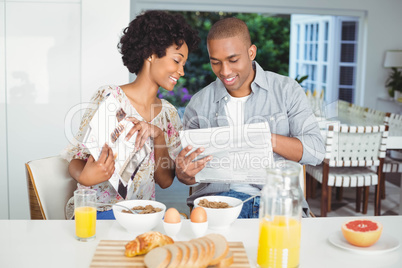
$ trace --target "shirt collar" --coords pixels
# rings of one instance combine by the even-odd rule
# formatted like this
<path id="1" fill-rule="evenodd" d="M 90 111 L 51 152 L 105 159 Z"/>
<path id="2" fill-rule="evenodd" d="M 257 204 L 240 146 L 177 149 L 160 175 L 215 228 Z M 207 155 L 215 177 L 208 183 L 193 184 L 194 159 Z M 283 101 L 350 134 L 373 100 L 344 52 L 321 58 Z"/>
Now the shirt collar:
<path id="1" fill-rule="evenodd" d="M 252 92 L 253 91 L 257 90 L 255 89 L 257 88 L 253 86 L 254 82 L 257 86 L 266 90 L 268 89 L 268 83 L 265 76 L 265 73 L 261 66 L 255 61 L 253 61 L 253 67 L 256 71 L 256 74 L 254 80 L 251 85 Z M 218 102 L 219 101 L 226 96 L 230 95 L 229 94 L 226 89 L 222 81 L 218 78 L 217 77 L 215 82 L 216 84 L 214 95 L 214 102 Z"/>

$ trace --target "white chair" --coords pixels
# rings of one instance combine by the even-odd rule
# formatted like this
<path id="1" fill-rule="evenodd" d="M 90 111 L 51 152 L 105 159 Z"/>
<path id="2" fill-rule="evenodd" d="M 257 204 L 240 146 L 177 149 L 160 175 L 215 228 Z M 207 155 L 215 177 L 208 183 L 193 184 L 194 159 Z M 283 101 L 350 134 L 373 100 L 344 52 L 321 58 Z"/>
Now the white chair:
<path id="1" fill-rule="evenodd" d="M 69 175 L 68 168 L 68 162 L 59 156 L 55 156 L 51 157 L 30 161 L 25 164 L 30 207 L 30 211 L 31 219 L 66 219 L 65 214 L 65 207 L 69 198 L 73 196 L 73 192 L 77 187 L 77 182 Z"/>
<path id="2" fill-rule="evenodd" d="M 402 215 L 402 161 L 399 157 L 402 152 L 401 150 L 393 151 L 395 150 L 389 150 L 389 152 L 391 157 L 387 156 L 385 159 L 383 168 L 384 178 L 386 173 L 398 173 L 401 175 L 400 198 L 399 210 L 399 214 Z M 389 126 L 389 136 L 402 136 L 402 115 L 393 113 L 391 114 L 387 113 L 386 122 Z M 382 197 L 385 198 L 385 191 L 382 192 Z M 398 155 L 398 158 L 393 156 L 393 154 Z"/>
<path id="3" fill-rule="evenodd" d="M 388 135 L 388 126 L 380 125 L 378 126 L 355 127 L 353 126 L 329 126 L 326 143 L 326 154 L 322 165 L 316 166 L 306 166 L 306 171 L 310 184 L 314 179 L 322 184 L 321 203 L 321 216 L 325 217 L 331 205 L 331 191 L 332 187 L 357 187 L 356 210 L 360 212 L 361 190 L 364 186 L 364 201 L 363 214 L 367 213 L 367 209 L 369 186 L 376 185 L 375 204 L 375 215 L 380 215 L 381 202 L 379 188 L 381 185 L 383 164 L 386 150 L 386 139 Z M 369 168 L 374 166 L 378 168 L 376 172 Z"/>

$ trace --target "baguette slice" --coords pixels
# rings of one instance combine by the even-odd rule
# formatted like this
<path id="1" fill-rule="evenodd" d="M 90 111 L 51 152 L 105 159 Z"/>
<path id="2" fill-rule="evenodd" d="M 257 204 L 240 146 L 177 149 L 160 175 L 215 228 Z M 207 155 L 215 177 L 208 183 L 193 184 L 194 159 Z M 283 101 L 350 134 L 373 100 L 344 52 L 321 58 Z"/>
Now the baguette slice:
<path id="1" fill-rule="evenodd" d="M 177 267 L 180 268 L 184 268 L 189 267 L 188 264 L 190 256 L 190 248 L 185 244 L 181 242 L 176 242 L 175 245 L 176 245 L 181 248 L 181 249 L 183 253 L 182 259 L 180 263 L 179 263 Z M 192 263 L 191 265 L 193 265 Z"/>
<path id="2" fill-rule="evenodd" d="M 198 238 L 197 241 L 199 243 L 204 247 L 205 251 L 205 255 L 202 263 L 203 267 L 209 266 L 208 265 L 214 256 L 214 245 L 212 249 L 213 242 L 208 239 L 204 237 L 200 237 L 202 238 Z"/>
<path id="3" fill-rule="evenodd" d="M 154 249 L 153 249 L 146 254 L 144 258 L 144 262 L 147 268 L 166 268 L 167 266 L 170 262 L 172 255 L 171 257 L 171 252 L 167 249 L 162 247 L 158 247 Z"/>
<path id="4" fill-rule="evenodd" d="M 167 267 L 170 268 L 177 268 L 181 262 L 182 260 L 183 253 L 181 248 L 178 246 L 174 244 L 170 244 L 168 245 L 162 246 L 171 252 L 171 259 Z"/>
<path id="5" fill-rule="evenodd" d="M 233 265 L 234 259 L 233 252 L 231 251 L 229 251 L 227 255 L 226 255 L 224 259 L 222 259 L 219 263 L 214 266 L 214 267 L 218 268 L 222 268 L 229 267 L 232 263 Z"/>
<path id="6" fill-rule="evenodd" d="M 194 267 L 200 268 L 201 267 L 205 267 L 205 263 L 204 265 L 205 259 L 205 251 L 204 246 L 197 240 L 196 239 L 188 241 L 193 244 L 197 249 L 198 253 L 198 257 L 195 263 Z"/>
<path id="7" fill-rule="evenodd" d="M 198 248 L 192 243 L 188 241 L 184 242 L 181 243 L 185 244 L 189 249 L 189 258 L 185 267 L 196 267 L 196 263 L 198 258 Z"/>
<path id="8" fill-rule="evenodd" d="M 218 264 L 221 260 L 225 258 L 225 257 L 228 253 L 229 249 L 229 246 L 227 241 L 225 237 L 219 234 L 209 234 L 205 236 L 205 237 L 209 239 L 214 243 L 215 247 L 215 253 L 213 258 L 210 262 L 209 265 L 214 265 Z"/>

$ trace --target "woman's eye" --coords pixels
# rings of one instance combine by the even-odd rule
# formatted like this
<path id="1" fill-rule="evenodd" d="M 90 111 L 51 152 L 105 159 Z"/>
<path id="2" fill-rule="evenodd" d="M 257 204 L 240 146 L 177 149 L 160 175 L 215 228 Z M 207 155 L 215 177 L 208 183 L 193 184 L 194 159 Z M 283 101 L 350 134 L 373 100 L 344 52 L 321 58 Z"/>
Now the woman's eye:
<path id="1" fill-rule="evenodd" d="M 173 59 L 178 65 L 179 61 L 175 59 Z"/>

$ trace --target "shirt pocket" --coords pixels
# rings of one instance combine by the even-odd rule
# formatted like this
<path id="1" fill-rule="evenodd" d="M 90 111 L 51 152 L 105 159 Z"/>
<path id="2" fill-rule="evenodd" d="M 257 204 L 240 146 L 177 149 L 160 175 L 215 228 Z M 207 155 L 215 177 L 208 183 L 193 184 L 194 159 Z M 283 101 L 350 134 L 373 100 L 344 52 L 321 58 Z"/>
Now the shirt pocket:
<path id="1" fill-rule="evenodd" d="M 267 123 L 268 122 L 270 127 L 271 133 L 277 134 L 285 136 L 289 136 L 289 122 L 288 117 L 286 113 L 280 112 L 281 113 L 277 113 L 269 115 L 264 115 L 263 117 L 267 119 Z"/>

